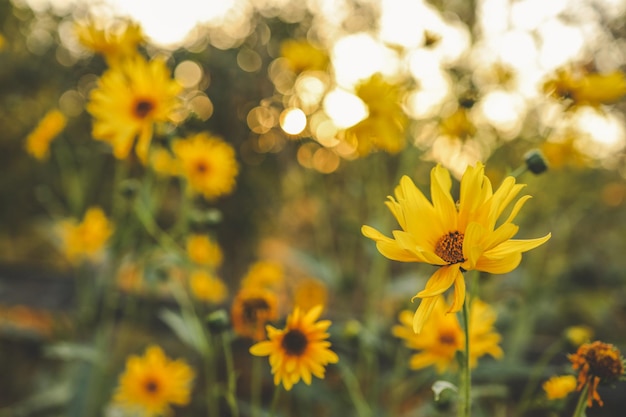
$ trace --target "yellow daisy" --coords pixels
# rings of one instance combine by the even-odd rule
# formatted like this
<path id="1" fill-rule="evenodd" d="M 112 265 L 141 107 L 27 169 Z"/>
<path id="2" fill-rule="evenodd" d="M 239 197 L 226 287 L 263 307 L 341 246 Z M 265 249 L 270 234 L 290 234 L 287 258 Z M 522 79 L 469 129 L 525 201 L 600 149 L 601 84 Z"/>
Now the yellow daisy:
<path id="1" fill-rule="evenodd" d="M 421 333 L 417 334 L 412 329 L 412 312 L 405 310 L 398 315 L 401 324 L 393 326 L 392 331 L 394 336 L 404 339 L 406 346 L 419 352 L 413 355 L 410 360 L 410 369 L 419 369 L 434 366 L 437 372 L 441 373 L 457 367 L 456 353 L 464 351 L 465 336 L 456 315 L 447 313 L 449 307 L 441 295 L 435 298 L 435 304 L 430 320 L 426 322 Z M 470 365 L 473 369 L 477 364 L 478 358 L 488 354 L 497 359 L 501 358 L 503 353 L 499 345 L 501 337 L 493 328 L 496 316 L 492 308 L 480 300 L 476 299 L 471 302 L 470 317 Z"/>
<path id="2" fill-rule="evenodd" d="M 180 175 L 187 179 L 190 191 L 202 194 L 206 199 L 214 199 L 232 192 L 236 184 L 235 180 L 239 169 L 235 156 L 235 152 L 232 146 L 218 137 L 212 136 L 205 132 L 201 132 L 186 139 L 177 140 L 172 144 L 173 151 L 181 166 Z"/>
<path id="3" fill-rule="evenodd" d="M 603 74 L 597 73 L 589 73 L 582 69 L 570 68 L 560 68 L 549 78 L 542 85 L 543 92 L 555 98 L 562 100 L 571 100 L 572 108 L 582 105 L 586 105 L 594 107 L 598 107 L 603 104 L 609 104 L 617 102 L 626 95 L 626 76 L 621 71 L 614 71 L 610 73 Z"/>
<path id="4" fill-rule="evenodd" d="M 560 376 L 554 376 L 549 379 L 542 384 L 542 388 L 546 394 L 546 397 L 550 400 L 555 400 L 565 398 L 568 394 L 572 392 L 576 389 L 577 383 L 576 378 L 572 375 L 564 375 Z"/>
<path id="5" fill-rule="evenodd" d="M 223 253 L 218 243 L 211 240 L 209 236 L 198 234 L 192 234 L 187 239 L 186 244 L 186 248 L 189 259 L 198 264 L 216 268 L 222 264 L 223 258 Z"/>
<path id="6" fill-rule="evenodd" d="M 384 80 L 381 74 L 375 74 L 367 80 L 359 84 L 356 89 L 356 95 L 364 102 L 368 109 L 368 116 L 363 120 L 345 131 L 345 140 L 355 148 L 358 155 L 365 156 L 377 149 L 393 154 L 400 152 L 406 145 L 405 130 L 408 123 L 408 119 L 401 107 L 402 97 L 402 92 L 399 86 L 391 84 Z"/>
<path id="7" fill-rule="evenodd" d="M 48 112 L 33 131 L 27 136 L 25 145 L 27 153 L 39 160 L 43 160 L 48 157 L 50 144 L 54 139 L 57 136 L 62 132 L 66 125 L 67 119 L 63 113 L 55 109 Z"/>
<path id="8" fill-rule="evenodd" d="M 222 280 L 206 271 L 202 270 L 194 270 L 191 274 L 189 280 L 189 286 L 194 297 L 199 300 L 211 303 L 218 304 L 225 300 L 228 294 L 228 289 Z"/>
<path id="9" fill-rule="evenodd" d="M 137 53 L 137 47 L 144 42 L 144 36 L 141 27 L 137 24 L 133 22 L 117 22 L 114 24 L 103 27 L 92 20 L 75 24 L 75 32 L 80 43 L 88 49 L 98 54 L 102 55 L 110 66 L 115 65 L 124 59 L 132 56 Z"/>
<path id="10" fill-rule="evenodd" d="M 450 193 L 452 184 L 450 173 L 438 164 L 431 172 L 431 203 L 422 193 L 408 176 L 404 176 L 395 190 L 395 198 L 390 196 L 386 204 L 403 229 L 393 231 L 393 238 L 389 238 L 370 226 L 362 226 L 362 233 L 367 237 L 374 240 L 380 253 L 390 259 L 405 262 L 423 262 L 439 267 L 428 281 L 424 289 L 412 298 L 423 298 L 413 318 L 413 331 L 419 333 L 435 305 L 437 296 L 454 286 L 454 296 L 449 312 L 456 312 L 460 310 L 465 299 L 465 288 L 464 271 L 475 270 L 498 274 L 510 272 L 520 264 L 522 253 L 540 246 L 550 238 L 550 233 L 541 238 L 524 240 L 512 239 L 519 227 L 512 222 L 530 196 L 524 196 L 518 199 L 508 217 L 502 222 L 497 222 L 506 208 L 513 200 L 525 185 L 515 183 L 515 177 L 507 177 L 494 193 L 490 181 L 484 174 L 484 165 L 478 162 L 475 167 L 469 166 L 463 176 L 460 186 L 460 201 L 456 204 Z"/>
<path id="11" fill-rule="evenodd" d="M 190 401 L 191 384 L 195 373 L 183 359 L 171 360 L 167 357 L 159 346 L 153 345 L 148 347 L 143 357 L 132 355 L 127 359 L 124 373 L 120 376 L 118 385 L 113 400 L 123 406 L 148 416 L 156 416 L 171 413 L 171 405 L 186 406 Z"/>
<path id="12" fill-rule="evenodd" d="M 180 103 L 177 95 L 181 90 L 181 85 L 171 78 L 170 73 L 164 61 L 157 59 L 149 62 L 137 55 L 122 62 L 106 71 L 99 80 L 96 88 L 91 92 L 87 110 L 94 118 L 92 135 L 95 139 L 109 143 L 113 148 L 114 157 L 126 160 L 137 138 L 137 143 L 135 151 L 141 161 L 145 164 L 147 161 L 149 148 L 153 134 L 155 124 L 171 121 Z"/>
<path id="13" fill-rule="evenodd" d="M 74 220 L 65 220 L 60 223 L 60 232 L 62 240 L 63 251 L 71 263 L 76 263 L 84 259 L 95 261 L 99 258 L 106 243 L 113 233 L 114 228 L 102 209 L 98 207 L 92 207 L 87 210 L 81 223 L 78 223 Z"/>
<path id="14" fill-rule="evenodd" d="M 283 384 L 284 388 L 288 391 L 301 379 L 309 386 L 313 375 L 323 380 L 325 373 L 325 366 L 330 363 L 337 363 L 339 359 L 337 355 L 329 349 L 331 344 L 327 339 L 329 335 L 326 331 L 331 324 L 329 320 L 317 321 L 322 311 L 322 306 L 316 306 L 304 314 L 297 306 L 287 319 L 286 328 L 279 330 L 269 325 L 267 326 L 268 340 L 257 343 L 250 348 L 250 353 L 256 356 L 268 356 L 275 385 Z"/>
<path id="15" fill-rule="evenodd" d="M 257 341 L 261 340 L 265 337 L 264 326 L 269 322 L 279 318 L 277 296 L 272 292 L 266 289 L 257 287 L 243 287 L 238 292 L 233 301 L 231 309 L 231 318 L 233 329 L 238 335 L 250 338 Z"/>

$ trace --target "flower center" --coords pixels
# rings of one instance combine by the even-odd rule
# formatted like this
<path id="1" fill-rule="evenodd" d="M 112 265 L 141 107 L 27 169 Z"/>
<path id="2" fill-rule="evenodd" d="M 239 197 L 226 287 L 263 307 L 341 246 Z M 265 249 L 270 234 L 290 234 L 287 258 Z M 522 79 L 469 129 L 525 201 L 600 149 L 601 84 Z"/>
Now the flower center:
<path id="1" fill-rule="evenodd" d="M 150 378 L 145 381 L 144 386 L 145 390 L 150 394 L 154 394 L 158 392 L 159 388 L 159 386 L 158 382 L 153 379 Z"/>
<path id="2" fill-rule="evenodd" d="M 152 101 L 145 99 L 138 99 L 135 105 L 134 112 L 138 118 L 143 119 L 147 117 L 155 107 L 154 103 Z"/>
<path id="3" fill-rule="evenodd" d="M 253 298 L 246 301 L 243 306 L 243 315 L 246 321 L 250 323 L 256 323 L 259 318 L 259 313 L 263 311 L 268 311 L 270 307 L 266 300 L 261 298 Z"/>
<path id="4" fill-rule="evenodd" d="M 435 248 L 435 254 L 450 264 L 460 263 L 465 261 L 463 254 L 463 248 L 464 234 L 458 231 L 454 231 L 446 234 L 439 239 Z"/>
<path id="5" fill-rule="evenodd" d="M 589 372 L 605 381 L 613 381 L 619 378 L 623 374 L 624 370 L 620 355 L 611 345 L 600 343 L 594 343 L 585 356 L 586 361 L 589 365 Z"/>
<path id="6" fill-rule="evenodd" d="M 195 163 L 195 171 L 199 174 L 203 175 L 209 172 L 210 168 L 206 161 L 202 160 L 200 160 Z"/>
<path id="7" fill-rule="evenodd" d="M 456 344 L 457 339 L 455 334 L 450 332 L 444 332 L 446 333 L 441 333 L 439 336 L 439 342 L 444 345 L 456 346 L 457 342 Z"/>
<path id="8" fill-rule="evenodd" d="M 284 336 L 282 340 L 281 345 L 285 350 L 288 355 L 296 356 L 300 356 L 305 350 L 308 344 L 308 339 L 301 331 L 296 329 L 292 329 L 287 332 Z"/>

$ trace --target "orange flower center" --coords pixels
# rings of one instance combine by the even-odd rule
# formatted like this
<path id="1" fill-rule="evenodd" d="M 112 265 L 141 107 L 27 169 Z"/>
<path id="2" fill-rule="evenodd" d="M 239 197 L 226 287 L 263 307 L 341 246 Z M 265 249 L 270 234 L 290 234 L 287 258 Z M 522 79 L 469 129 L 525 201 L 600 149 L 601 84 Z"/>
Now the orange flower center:
<path id="1" fill-rule="evenodd" d="M 253 299 L 246 300 L 243 305 L 243 315 L 245 319 L 248 323 L 256 324 L 260 319 L 264 321 L 264 316 L 258 313 L 267 312 L 270 308 L 269 304 L 265 299 L 261 298 L 251 298 Z"/>
<path id="2" fill-rule="evenodd" d="M 152 395 L 156 394 L 159 390 L 159 382 L 152 378 L 147 378 L 147 379 L 144 383 L 144 388 L 145 390 L 148 394 Z"/>
<path id="3" fill-rule="evenodd" d="M 450 332 L 444 332 L 439 335 L 439 342 L 444 345 L 456 346 L 457 344 L 457 338 L 455 334 Z"/>
<path id="4" fill-rule="evenodd" d="M 136 103 L 134 109 L 134 113 L 139 119 L 143 119 L 147 117 L 152 111 L 156 107 L 153 101 L 145 99 L 139 99 Z"/>
<path id="5" fill-rule="evenodd" d="M 464 234 L 458 231 L 454 231 L 446 234 L 439 239 L 435 248 L 435 253 L 442 259 L 450 264 L 460 263 L 465 261 L 463 254 L 463 248 Z"/>
<path id="6" fill-rule="evenodd" d="M 300 356 L 305 350 L 308 344 L 308 339 L 301 331 L 296 329 L 292 329 L 287 332 L 284 336 L 282 340 L 281 345 L 285 350 L 288 355 L 296 356 Z"/>
<path id="7" fill-rule="evenodd" d="M 195 162 L 194 168 L 196 172 L 197 173 L 201 175 L 207 174 L 210 170 L 210 167 L 208 163 L 204 160 L 199 160 Z"/>

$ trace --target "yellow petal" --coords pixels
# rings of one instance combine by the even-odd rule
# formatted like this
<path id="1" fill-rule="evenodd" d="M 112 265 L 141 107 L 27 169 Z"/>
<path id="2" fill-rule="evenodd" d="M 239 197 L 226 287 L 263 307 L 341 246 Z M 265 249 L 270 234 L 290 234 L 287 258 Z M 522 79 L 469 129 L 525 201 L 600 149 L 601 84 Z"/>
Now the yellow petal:
<path id="1" fill-rule="evenodd" d="M 452 304 L 446 313 L 454 313 L 460 311 L 462 307 L 465 300 L 466 291 L 465 278 L 461 272 L 455 280 L 454 285 L 453 299 Z"/>
<path id="2" fill-rule="evenodd" d="M 420 304 L 414 315 L 413 320 L 413 329 L 416 334 L 420 333 L 424 325 L 431 313 L 437 302 L 440 297 L 429 297 L 423 299 Z"/>
<path id="3" fill-rule="evenodd" d="M 520 264 L 522 257 L 521 252 L 514 252 L 504 257 L 495 259 L 484 256 L 479 259 L 475 267 L 476 271 L 477 270 L 494 274 L 504 274 L 512 271 Z"/>
<path id="4" fill-rule="evenodd" d="M 431 297 L 441 294 L 453 285 L 458 276 L 463 274 L 460 271 L 460 264 L 454 264 L 452 265 L 440 267 L 429 279 L 424 290 L 420 292 L 415 296 L 420 298 Z"/>
<path id="5" fill-rule="evenodd" d="M 456 230 L 457 226 L 457 213 L 456 206 L 450 193 L 451 185 L 451 178 L 448 170 L 437 164 L 437 166 L 431 170 L 431 197 L 434 209 L 437 213 L 441 223 L 441 227 L 445 226 L 449 230 Z"/>

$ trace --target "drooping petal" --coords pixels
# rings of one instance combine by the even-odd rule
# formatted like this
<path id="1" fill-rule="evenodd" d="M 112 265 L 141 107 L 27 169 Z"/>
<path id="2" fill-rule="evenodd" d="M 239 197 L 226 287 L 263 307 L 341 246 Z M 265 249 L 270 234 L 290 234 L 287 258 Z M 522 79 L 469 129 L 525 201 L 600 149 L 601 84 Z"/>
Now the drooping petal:
<path id="1" fill-rule="evenodd" d="M 438 300 L 438 297 L 429 297 L 421 300 L 420 304 L 414 315 L 413 320 L 413 329 L 416 334 L 420 333 L 426 321 L 430 315 Z"/>
<path id="2" fill-rule="evenodd" d="M 459 273 L 456 278 L 454 282 L 454 287 L 452 304 L 447 312 L 450 313 L 454 313 L 460 311 L 466 298 L 466 291 L 465 278 L 463 274 Z"/>
<path id="3" fill-rule="evenodd" d="M 440 267 L 429 279 L 424 289 L 415 296 L 419 298 L 432 297 L 441 294 L 451 287 L 458 276 L 463 274 L 460 271 L 460 264 L 454 264 L 452 265 Z"/>

